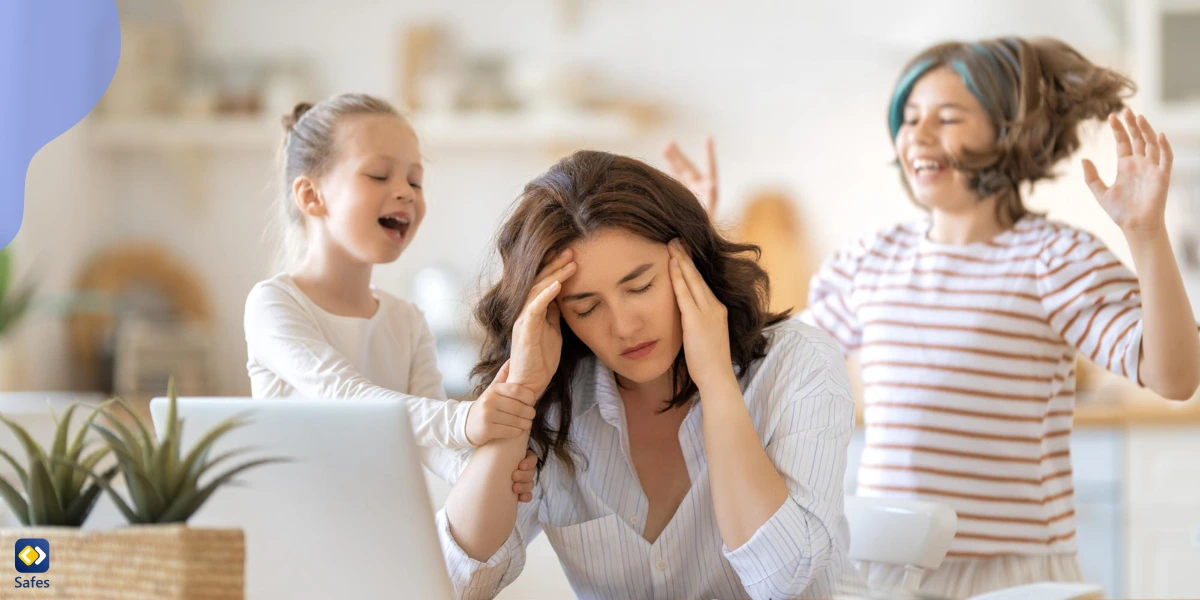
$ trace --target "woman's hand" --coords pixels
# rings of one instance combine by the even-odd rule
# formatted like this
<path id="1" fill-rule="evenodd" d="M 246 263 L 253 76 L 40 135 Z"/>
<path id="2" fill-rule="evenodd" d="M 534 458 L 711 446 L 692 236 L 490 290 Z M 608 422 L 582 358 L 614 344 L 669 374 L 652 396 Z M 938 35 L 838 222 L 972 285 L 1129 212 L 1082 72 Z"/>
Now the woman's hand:
<path id="1" fill-rule="evenodd" d="M 733 371 L 729 341 L 727 309 L 715 296 L 700 274 L 679 240 L 674 240 L 668 244 L 670 255 L 669 270 L 672 286 L 682 317 L 683 343 L 688 373 L 700 390 L 702 397 L 705 389 L 715 389 L 710 386 L 733 382 L 736 386 L 736 377 Z"/>
<path id="2" fill-rule="evenodd" d="M 508 381 L 520 385 L 533 392 L 536 397 L 540 398 L 557 369 L 561 355 L 562 339 L 560 328 L 560 312 L 555 299 L 561 288 L 561 283 L 575 273 L 576 265 L 572 260 L 572 251 L 568 248 L 542 269 L 528 295 L 524 308 L 514 324 Z"/>
<path id="3" fill-rule="evenodd" d="M 1111 187 L 1105 185 L 1092 161 L 1084 159 L 1083 166 L 1085 180 L 1097 200 L 1108 214 L 1121 228 L 1127 237 L 1159 234 L 1165 231 L 1165 208 L 1173 160 L 1173 151 L 1164 133 L 1156 133 L 1145 118 L 1127 109 L 1123 113 L 1124 121 L 1114 113 L 1108 119 L 1117 143 L 1118 166 L 1116 180 Z"/>
<path id="4" fill-rule="evenodd" d="M 672 175 L 689 189 L 696 196 L 711 218 L 715 216 L 718 202 L 718 187 L 717 170 L 713 140 L 711 136 L 706 139 L 706 146 L 707 171 L 702 173 L 693 164 L 681 151 L 674 141 L 669 142 L 663 151 L 663 156 L 668 162 Z"/>

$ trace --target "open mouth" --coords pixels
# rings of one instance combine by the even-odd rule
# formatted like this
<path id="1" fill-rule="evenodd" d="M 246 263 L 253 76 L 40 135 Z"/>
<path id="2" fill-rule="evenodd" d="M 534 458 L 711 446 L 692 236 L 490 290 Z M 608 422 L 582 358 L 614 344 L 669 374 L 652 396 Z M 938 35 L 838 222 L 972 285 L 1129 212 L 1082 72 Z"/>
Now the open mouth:
<path id="1" fill-rule="evenodd" d="M 946 171 L 949 165 L 944 161 L 927 158 L 919 158 L 909 161 L 915 178 L 920 181 L 934 178 Z"/>
<path id="2" fill-rule="evenodd" d="M 378 219 L 380 225 L 385 231 L 389 237 L 396 241 L 403 241 L 406 237 L 410 227 L 410 222 L 408 218 L 403 216 L 393 216 L 389 215 Z"/>

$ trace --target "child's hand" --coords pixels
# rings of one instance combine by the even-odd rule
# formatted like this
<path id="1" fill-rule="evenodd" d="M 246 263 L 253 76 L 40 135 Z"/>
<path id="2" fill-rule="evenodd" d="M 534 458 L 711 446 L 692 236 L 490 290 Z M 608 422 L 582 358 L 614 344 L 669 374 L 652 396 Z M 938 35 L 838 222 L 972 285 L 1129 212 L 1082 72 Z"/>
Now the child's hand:
<path id="1" fill-rule="evenodd" d="M 513 492 L 518 495 L 519 502 L 530 502 L 532 498 L 533 481 L 535 476 L 534 469 L 538 459 L 532 450 L 527 450 L 526 456 L 518 465 L 517 470 L 513 472 Z"/>
<path id="2" fill-rule="evenodd" d="M 674 141 L 670 141 L 662 153 L 670 165 L 671 174 L 695 194 L 710 217 L 715 216 L 718 200 L 718 180 L 713 139 L 710 135 L 706 140 L 707 172 L 701 173 L 681 151 Z"/>
<path id="3" fill-rule="evenodd" d="M 1114 113 L 1108 119 L 1117 143 L 1118 165 L 1116 180 L 1111 187 L 1105 185 L 1091 160 L 1083 160 L 1085 181 L 1100 204 L 1128 237 L 1132 234 L 1154 233 L 1165 229 L 1165 207 L 1173 160 L 1173 151 L 1164 133 L 1156 133 L 1145 118 L 1127 109 L 1123 113 L 1124 121 Z"/>
<path id="4" fill-rule="evenodd" d="M 480 446 L 491 440 L 513 438 L 529 431 L 536 412 L 533 406 L 538 398 L 531 391 L 520 385 L 507 382 L 509 368 L 506 362 L 501 368 L 494 380 L 479 398 L 472 403 L 468 410 L 466 430 L 468 441 L 474 446 Z"/>

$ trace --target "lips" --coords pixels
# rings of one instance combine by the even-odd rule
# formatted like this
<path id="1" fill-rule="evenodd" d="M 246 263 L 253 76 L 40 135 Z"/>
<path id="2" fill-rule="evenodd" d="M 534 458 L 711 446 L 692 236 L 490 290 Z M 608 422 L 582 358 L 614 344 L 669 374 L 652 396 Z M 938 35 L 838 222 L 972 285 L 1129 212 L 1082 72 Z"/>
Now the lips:
<path id="1" fill-rule="evenodd" d="M 385 232 L 393 241 L 400 242 L 404 241 L 411 227 L 411 217 L 406 213 L 399 212 L 389 214 L 379 218 L 378 222 Z"/>
<path id="2" fill-rule="evenodd" d="M 939 157 L 927 156 L 908 156 L 909 174 L 916 182 L 928 182 L 936 179 L 947 172 L 949 165 L 947 162 Z"/>
<path id="3" fill-rule="evenodd" d="M 656 339 L 655 341 L 646 342 L 627 348 L 621 352 L 621 357 L 632 360 L 636 360 L 647 357 L 654 349 L 658 343 Z"/>

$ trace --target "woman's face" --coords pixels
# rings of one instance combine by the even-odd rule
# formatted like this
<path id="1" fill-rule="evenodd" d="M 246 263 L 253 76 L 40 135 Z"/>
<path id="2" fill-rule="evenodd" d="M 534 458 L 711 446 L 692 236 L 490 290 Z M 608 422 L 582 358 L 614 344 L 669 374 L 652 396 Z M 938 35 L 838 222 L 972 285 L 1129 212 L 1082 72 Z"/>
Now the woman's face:
<path id="1" fill-rule="evenodd" d="M 649 383 L 668 373 L 682 347 L 682 331 L 681 318 L 668 273 L 669 254 L 666 245 L 654 242 L 621 229 L 611 228 L 602 230 L 571 245 L 577 267 L 575 274 L 565 281 L 557 299 L 564 319 L 576 336 L 608 367 L 621 377 L 635 383 Z"/>

